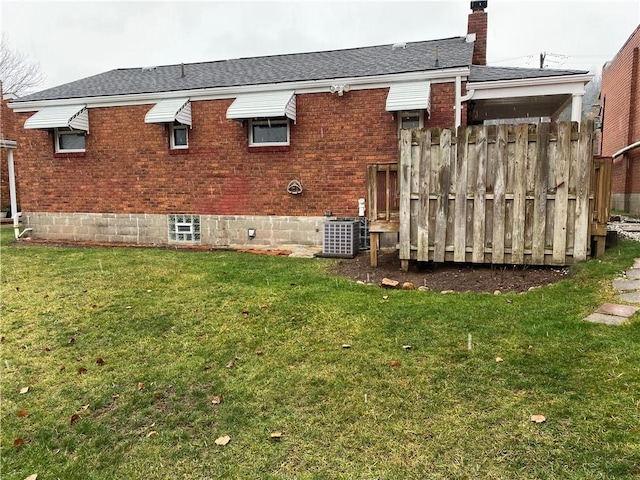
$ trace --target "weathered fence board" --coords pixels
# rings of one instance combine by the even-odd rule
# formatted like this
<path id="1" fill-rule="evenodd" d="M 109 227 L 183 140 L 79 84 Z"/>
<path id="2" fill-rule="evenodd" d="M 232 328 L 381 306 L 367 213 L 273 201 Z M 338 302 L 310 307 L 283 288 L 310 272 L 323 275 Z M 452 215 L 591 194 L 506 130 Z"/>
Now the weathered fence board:
<path id="1" fill-rule="evenodd" d="M 409 259 L 441 262 L 446 261 L 505 264 L 550 264 L 565 265 L 586 259 L 590 254 L 591 229 L 594 183 L 591 178 L 593 167 L 593 132 L 591 122 L 586 122 L 578 131 L 578 125 L 569 123 L 535 125 L 531 124 L 462 127 L 455 131 L 448 129 L 416 129 L 401 131 L 399 163 L 399 256 L 405 268 Z M 610 170 L 603 167 L 600 172 L 610 179 Z M 607 179 L 603 177 L 601 190 L 607 192 Z M 381 190 L 370 187 L 369 192 L 381 205 L 374 193 Z M 368 175 L 369 181 L 377 177 L 370 171 Z M 380 212 L 376 208 L 376 218 L 380 218 Z"/>

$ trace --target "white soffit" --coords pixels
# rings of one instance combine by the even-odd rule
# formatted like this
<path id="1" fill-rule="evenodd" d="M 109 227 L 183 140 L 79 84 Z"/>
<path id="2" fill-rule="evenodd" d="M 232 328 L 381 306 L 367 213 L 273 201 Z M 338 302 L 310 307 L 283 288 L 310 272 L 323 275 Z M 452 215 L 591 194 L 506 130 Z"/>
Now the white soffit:
<path id="1" fill-rule="evenodd" d="M 172 123 L 176 121 L 182 124 L 192 126 L 191 111 L 191 103 L 188 98 L 173 98 L 171 99 L 164 99 L 158 102 L 145 116 L 145 123 Z"/>
<path id="2" fill-rule="evenodd" d="M 294 91 L 278 91 L 274 92 L 255 93 L 238 96 L 227 110 L 227 118 L 238 120 L 254 118 L 262 118 L 287 117 L 291 119 L 295 122 L 296 118 L 296 99 Z"/>
<path id="3" fill-rule="evenodd" d="M 389 90 L 386 103 L 386 110 L 391 112 L 395 111 L 412 110 L 430 110 L 430 81 L 424 81 L 422 82 L 416 82 L 392 84 Z"/>
<path id="4" fill-rule="evenodd" d="M 62 128 L 66 127 L 78 130 L 89 131 L 88 112 L 86 105 L 72 105 L 66 106 L 47 107 L 40 110 L 25 121 L 24 129 L 41 129 Z"/>

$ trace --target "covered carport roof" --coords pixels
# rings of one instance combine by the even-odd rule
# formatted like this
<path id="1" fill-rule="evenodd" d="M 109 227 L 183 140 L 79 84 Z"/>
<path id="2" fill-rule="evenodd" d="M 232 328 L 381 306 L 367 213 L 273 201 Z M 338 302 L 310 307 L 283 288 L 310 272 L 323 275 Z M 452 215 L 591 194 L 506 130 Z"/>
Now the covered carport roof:
<path id="1" fill-rule="evenodd" d="M 534 117 L 556 117 L 567 105 L 572 104 L 572 120 L 581 109 L 584 86 L 594 77 L 586 71 L 515 68 L 484 66 L 472 66 L 468 83 L 466 84 L 467 94 L 462 101 L 468 101 L 471 121 L 475 123 L 486 120 Z"/>

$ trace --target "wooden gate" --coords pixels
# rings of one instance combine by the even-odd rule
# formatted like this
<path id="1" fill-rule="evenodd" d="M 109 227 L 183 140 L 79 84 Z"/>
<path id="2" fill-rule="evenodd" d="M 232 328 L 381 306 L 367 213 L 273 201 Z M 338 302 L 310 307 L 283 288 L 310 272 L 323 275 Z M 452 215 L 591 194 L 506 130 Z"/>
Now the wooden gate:
<path id="1" fill-rule="evenodd" d="M 594 211 L 592 175 L 593 159 L 593 123 L 553 123 L 461 127 L 456 131 L 438 128 L 405 130 L 401 132 L 398 172 L 399 180 L 399 255 L 403 268 L 407 268 L 409 259 L 440 262 L 446 261 L 503 264 L 564 265 L 586 260 L 590 253 L 592 216 Z M 369 181 L 380 178 L 379 166 L 370 166 Z M 381 221 L 379 208 L 384 204 L 376 198 L 375 221 Z M 369 185 L 370 197 L 379 187 Z M 393 216 L 387 209 L 386 215 L 390 221 Z"/>

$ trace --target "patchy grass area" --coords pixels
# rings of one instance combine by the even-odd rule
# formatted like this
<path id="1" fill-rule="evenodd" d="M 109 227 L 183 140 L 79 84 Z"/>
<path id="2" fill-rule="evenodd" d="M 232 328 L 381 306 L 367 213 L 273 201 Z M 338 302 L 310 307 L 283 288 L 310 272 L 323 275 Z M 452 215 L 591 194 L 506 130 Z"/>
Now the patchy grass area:
<path id="1" fill-rule="evenodd" d="M 169 251 L 152 249 L 19 247 L 7 246 L 12 230 L 1 231 L 2 373 L 1 478 L 21 480 L 36 472 L 39 479 L 188 478 L 346 478 L 519 478 L 632 479 L 640 475 L 640 320 L 618 328 L 591 324 L 580 320 L 612 295 L 609 281 L 640 256 L 640 243 L 620 243 L 603 258 L 580 265 L 572 278 L 522 295 L 460 294 L 379 290 L 327 274 L 331 261 L 282 258 L 233 253 Z M 545 415 L 545 423 L 530 422 L 533 414 Z M 217 445 L 214 440 L 229 435 L 228 445 Z M 272 432 L 283 432 L 280 440 L 271 439 Z"/>

